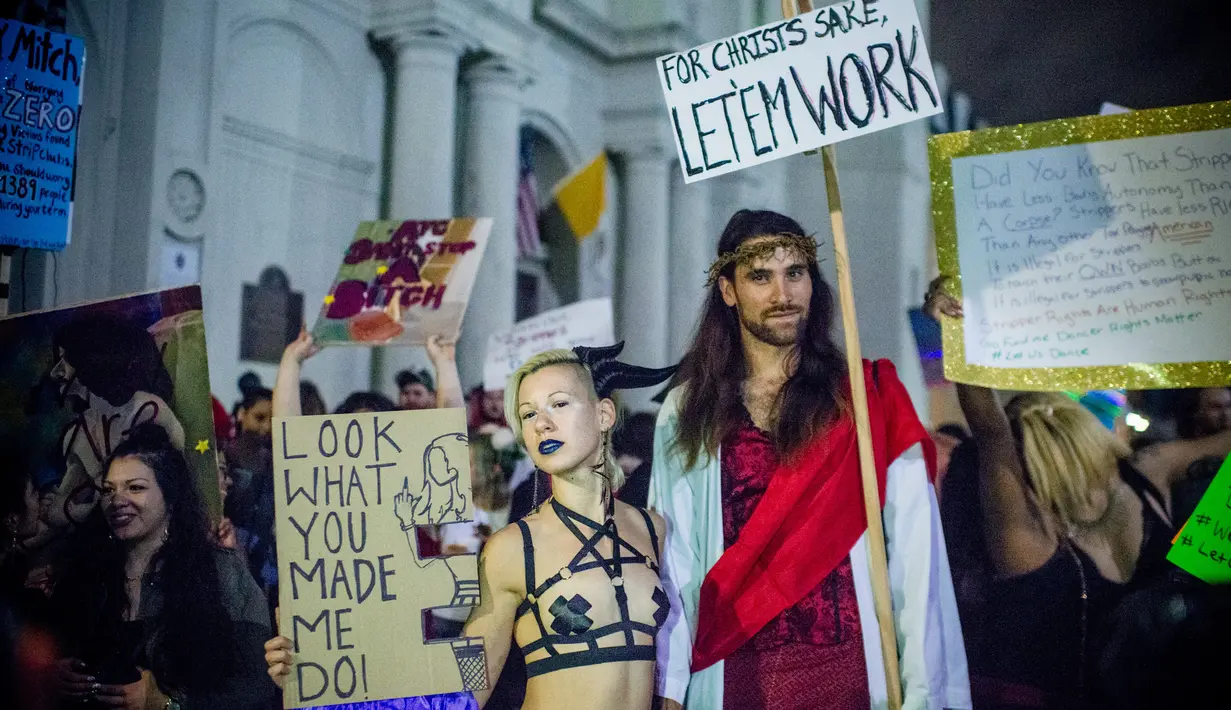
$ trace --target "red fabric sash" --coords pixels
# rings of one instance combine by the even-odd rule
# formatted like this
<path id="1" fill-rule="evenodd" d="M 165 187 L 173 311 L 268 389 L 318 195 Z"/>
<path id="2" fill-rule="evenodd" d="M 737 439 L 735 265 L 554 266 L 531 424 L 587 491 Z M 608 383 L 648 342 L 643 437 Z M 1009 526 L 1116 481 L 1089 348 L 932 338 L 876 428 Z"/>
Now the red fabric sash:
<path id="1" fill-rule="evenodd" d="M 853 416 L 844 417 L 807 445 L 797 459 L 778 468 L 751 519 L 704 579 L 700 593 L 697 628 L 691 670 L 695 673 L 729 656 L 772 619 L 807 595 L 846 557 L 866 528 L 857 443 Z M 883 507 L 888 464 L 916 443 L 923 445 L 930 478 L 935 476 L 935 449 L 891 363 L 883 359 L 876 364 L 877 379 L 874 383 L 872 363 L 864 362 L 865 377 L 880 499 Z"/>

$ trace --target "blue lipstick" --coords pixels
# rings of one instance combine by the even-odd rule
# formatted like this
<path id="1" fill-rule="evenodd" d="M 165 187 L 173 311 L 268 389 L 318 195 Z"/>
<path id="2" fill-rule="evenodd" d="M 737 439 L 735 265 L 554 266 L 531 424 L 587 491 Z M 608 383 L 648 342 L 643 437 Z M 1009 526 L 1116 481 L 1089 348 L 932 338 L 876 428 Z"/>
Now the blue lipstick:
<path id="1" fill-rule="evenodd" d="M 543 455 L 549 455 L 554 453 L 561 448 L 565 444 L 557 440 L 548 439 L 541 442 L 538 447 L 539 453 Z"/>

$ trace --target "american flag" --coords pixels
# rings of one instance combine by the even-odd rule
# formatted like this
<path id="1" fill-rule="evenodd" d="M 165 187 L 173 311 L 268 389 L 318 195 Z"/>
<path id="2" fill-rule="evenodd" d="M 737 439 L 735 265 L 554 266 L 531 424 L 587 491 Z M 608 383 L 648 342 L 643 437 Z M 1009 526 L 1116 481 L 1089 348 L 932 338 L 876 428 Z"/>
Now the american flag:
<path id="1" fill-rule="evenodd" d="M 520 137 L 519 179 L 516 208 L 516 234 L 520 257 L 538 256 L 543 252 L 538 225 L 538 203 L 537 186 L 533 166 L 533 156 L 534 134 L 529 128 L 523 128 Z"/>

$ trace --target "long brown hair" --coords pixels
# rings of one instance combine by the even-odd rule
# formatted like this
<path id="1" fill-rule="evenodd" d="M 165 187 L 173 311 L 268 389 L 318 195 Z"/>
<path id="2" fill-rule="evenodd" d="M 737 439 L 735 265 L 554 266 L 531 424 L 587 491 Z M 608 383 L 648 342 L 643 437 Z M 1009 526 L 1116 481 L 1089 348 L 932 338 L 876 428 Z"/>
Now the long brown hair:
<path id="1" fill-rule="evenodd" d="M 718 282 L 712 284 L 692 345 L 682 361 L 676 380 L 684 385 L 679 407 L 678 435 L 674 445 L 684 455 L 688 468 L 695 466 L 702 452 L 715 456 L 721 441 L 736 428 L 745 415 L 741 386 L 748 373 L 742 346 L 739 318 L 735 308 L 725 305 Z M 847 372 L 844 355 L 832 339 L 833 295 L 815 263 L 810 262 L 807 269 L 812 281 L 812 295 L 803 337 L 793 356 L 794 371 L 780 391 L 775 407 L 776 419 L 774 438 L 780 454 L 790 457 L 834 419 L 848 397 L 845 382 Z M 730 218 L 719 240 L 718 254 L 734 251 L 741 243 L 759 236 L 786 233 L 804 235 L 803 228 L 793 219 L 772 211 L 739 210 Z M 731 263 L 720 274 L 733 281 L 737 264 Z"/>

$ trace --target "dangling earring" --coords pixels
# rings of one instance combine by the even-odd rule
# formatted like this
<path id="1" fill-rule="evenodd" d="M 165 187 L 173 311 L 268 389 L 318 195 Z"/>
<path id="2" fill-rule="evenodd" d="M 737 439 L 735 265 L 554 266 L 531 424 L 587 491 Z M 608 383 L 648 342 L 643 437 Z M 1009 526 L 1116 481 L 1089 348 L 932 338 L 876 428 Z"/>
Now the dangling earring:
<path id="1" fill-rule="evenodd" d="M 169 539 L 169 522 L 164 528 L 161 537 L 161 542 L 166 543 Z"/>

